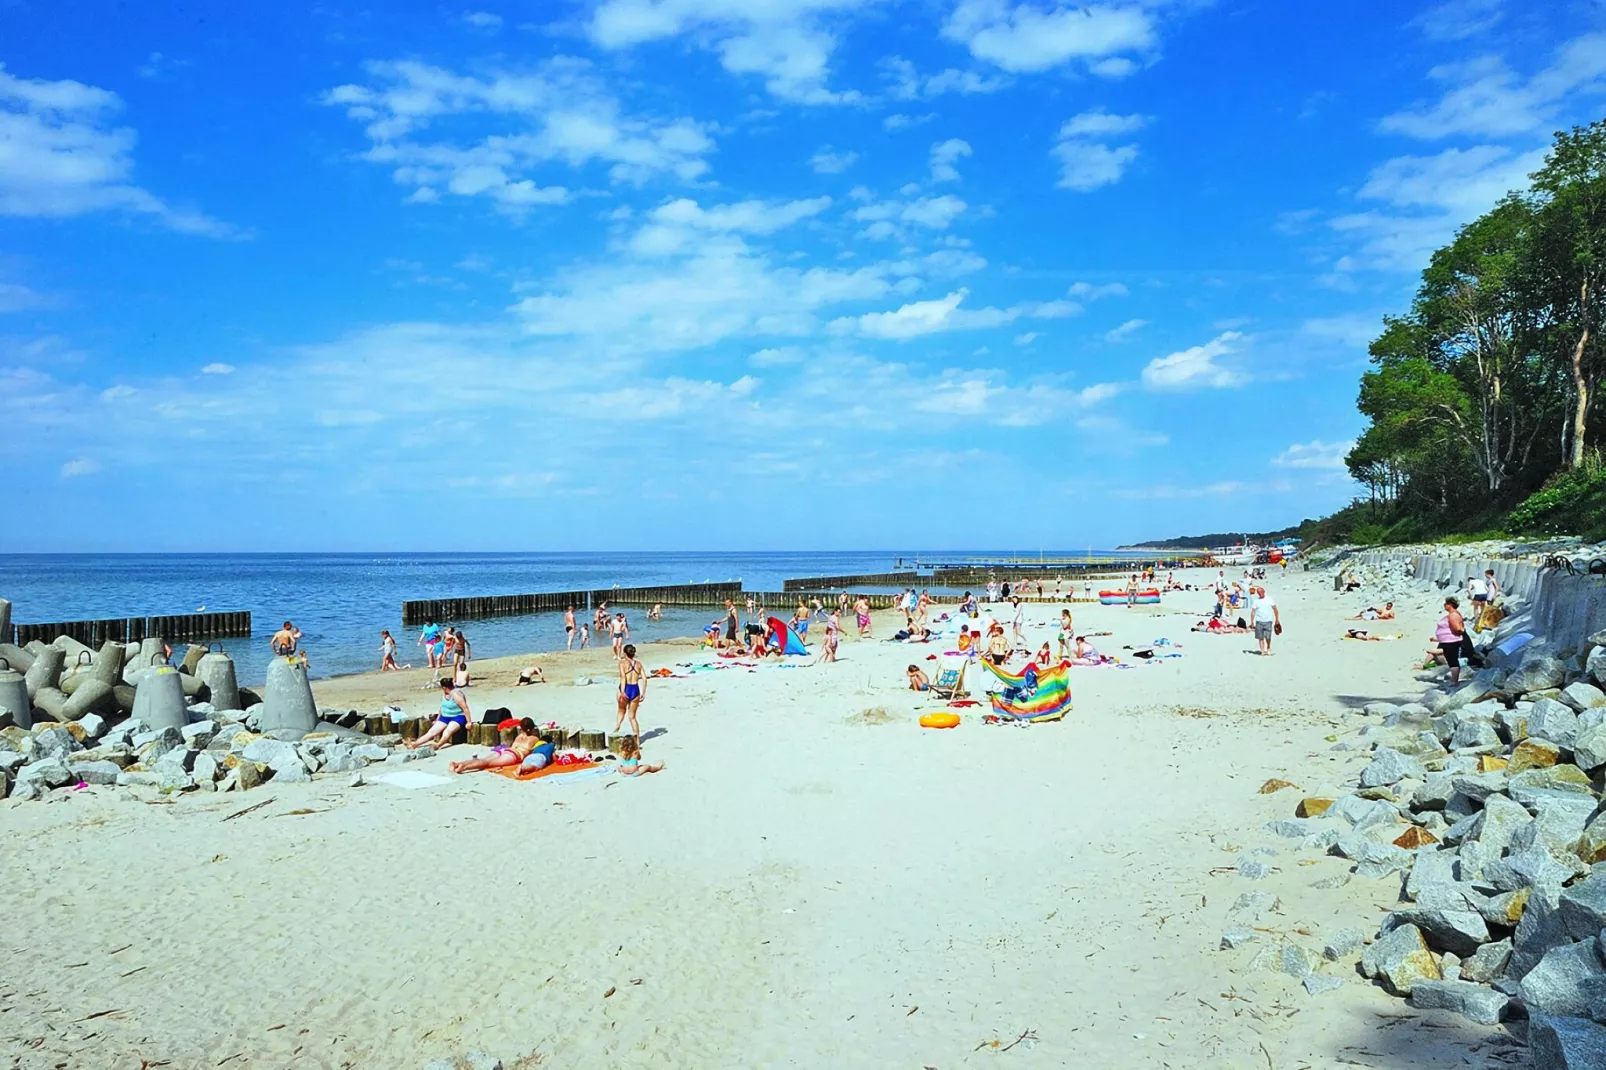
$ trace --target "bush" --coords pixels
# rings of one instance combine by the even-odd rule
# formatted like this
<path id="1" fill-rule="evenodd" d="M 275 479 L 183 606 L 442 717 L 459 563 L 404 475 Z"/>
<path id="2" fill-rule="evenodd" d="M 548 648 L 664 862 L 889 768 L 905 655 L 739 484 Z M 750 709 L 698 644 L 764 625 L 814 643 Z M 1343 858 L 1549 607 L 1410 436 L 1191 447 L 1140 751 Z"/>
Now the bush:
<path id="1" fill-rule="evenodd" d="M 1606 534 L 1606 467 L 1599 466 L 1597 462 L 1582 469 L 1557 472 L 1537 491 L 1522 502 L 1509 514 L 1506 524 L 1507 529 L 1531 535 L 1577 534 L 1591 540 Z"/>

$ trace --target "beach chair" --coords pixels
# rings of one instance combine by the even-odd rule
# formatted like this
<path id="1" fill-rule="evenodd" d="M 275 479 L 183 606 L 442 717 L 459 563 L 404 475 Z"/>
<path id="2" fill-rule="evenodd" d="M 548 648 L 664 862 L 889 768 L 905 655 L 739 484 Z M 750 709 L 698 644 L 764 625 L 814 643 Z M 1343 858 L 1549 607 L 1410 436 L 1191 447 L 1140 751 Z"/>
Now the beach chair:
<path id="1" fill-rule="evenodd" d="M 936 677 L 931 686 L 931 692 L 938 697 L 950 700 L 965 697 L 968 693 L 963 686 L 964 677 L 967 661 L 961 661 L 957 667 L 947 666 L 940 668 Z"/>

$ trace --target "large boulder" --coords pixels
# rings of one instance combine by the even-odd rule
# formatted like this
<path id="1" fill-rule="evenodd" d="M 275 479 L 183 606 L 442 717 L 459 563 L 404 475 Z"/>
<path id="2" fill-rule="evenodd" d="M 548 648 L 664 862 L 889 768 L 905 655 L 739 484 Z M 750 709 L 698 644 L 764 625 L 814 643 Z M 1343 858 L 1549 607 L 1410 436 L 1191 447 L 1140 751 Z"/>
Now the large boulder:
<path id="1" fill-rule="evenodd" d="M 1375 978 L 1391 993 L 1399 996 L 1409 995 L 1416 982 L 1426 980 L 1442 980 L 1442 973 L 1438 961 L 1418 928 L 1410 924 L 1404 924 L 1381 937 L 1363 952 L 1361 963 L 1362 972 L 1368 977 Z"/>
<path id="2" fill-rule="evenodd" d="M 1425 778 L 1426 771 L 1420 762 L 1389 747 L 1378 747 L 1372 760 L 1362 771 L 1360 778 L 1360 787 L 1367 788 L 1390 785 L 1408 777 L 1419 779 Z"/>
<path id="3" fill-rule="evenodd" d="M 1560 702 L 1547 698 L 1536 701 L 1527 720 L 1527 732 L 1529 736 L 1548 740 L 1565 749 L 1571 749 L 1579 729 L 1576 711 Z"/>
<path id="4" fill-rule="evenodd" d="M 1389 930 L 1408 924 L 1420 929 L 1431 947 L 1459 955 L 1470 955 L 1491 938 L 1484 920 L 1478 913 L 1468 909 L 1450 909 L 1419 906 L 1392 911 L 1384 920 L 1383 929 Z"/>
<path id="5" fill-rule="evenodd" d="M 1570 937 L 1577 939 L 1588 939 L 1594 937 L 1606 928 L 1606 868 L 1560 892 L 1559 910 L 1563 926 Z"/>
<path id="6" fill-rule="evenodd" d="M 1523 664 L 1505 679 L 1504 689 L 1517 695 L 1561 687 L 1565 680 L 1566 666 L 1559 658 L 1541 654 L 1525 660 Z"/>
<path id="7" fill-rule="evenodd" d="M 1606 1027 L 1581 1017 L 1536 1014 L 1531 1016 L 1528 1034 L 1533 1070 L 1599 1070 L 1606 1065 Z"/>
<path id="8" fill-rule="evenodd" d="M 1606 968 L 1598 953 L 1596 940 L 1592 939 L 1555 947 L 1548 951 L 1537 965 L 1522 978 L 1519 988 L 1520 995 L 1531 1013 L 1587 1017 L 1599 1014 L 1606 1008 Z"/>
<path id="9" fill-rule="evenodd" d="M 1528 770 L 1511 777 L 1507 784 L 1507 793 L 1515 800 L 1532 809 L 1542 801 L 1570 795 L 1594 797 L 1589 776 L 1573 764 L 1559 764 L 1548 768 Z"/>
<path id="10" fill-rule="evenodd" d="M 1585 681 L 1576 681 L 1563 689 L 1558 700 L 1579 713 L 1593 708 L 1606 707 L 1606 692 Z"/>
<path id="11" fill-rule="evenodd" d="M 1440 1009 L 1453 1011 L 1479 1024 L 1494 1025 L 1500 1022 L 1510 1001 L 1509 997 L 1483 985 L 1459 980 L 1419 980 L 1412 987 L 1409 1000 L 1413 1006 L 1424 1009 Z"/>

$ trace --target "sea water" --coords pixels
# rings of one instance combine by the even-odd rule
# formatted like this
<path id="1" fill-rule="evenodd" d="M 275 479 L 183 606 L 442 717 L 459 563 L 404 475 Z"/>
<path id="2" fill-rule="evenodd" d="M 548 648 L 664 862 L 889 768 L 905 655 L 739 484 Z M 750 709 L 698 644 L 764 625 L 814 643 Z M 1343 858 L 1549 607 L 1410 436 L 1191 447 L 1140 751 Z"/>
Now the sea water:
<path id="1" fill-rule="evenodd" d="M 779 591 L 787 578 L 886 572 L 914 560 L 905 552 L 861 552 L 314 554 L 152 554 L 0 555 L 0 595 L 13 601 L 13 621 L 24 623 L 251 610 L 254 636 L 222 641 L 244 685 L 262 682 L 271 656 L 267 639 L 288 618 L 301 630 L 313 677 L 325 677 L 378 669 L 380 629 L 389 629 L 398 643 L 398 663 L 426 664 L 415 628 L 402 628 L 401 604 L 413 600 L 738 580 L 749 591 Z M 440 623 L 462 629 L 476 659 L 564 648 L 561 612 Z M 695 635 L 722 613 L 720 607 L 665 607 L 661 622 L 646 621 L 646 606 L 624 606 L 633 641 Z M 782 618 L 790 616 L 792 601 L 769 608 Z M 855 585 L 855 589 L 875 594 L 895 588 Z M 590 621 L 582 605 L 576 619 Z"/>

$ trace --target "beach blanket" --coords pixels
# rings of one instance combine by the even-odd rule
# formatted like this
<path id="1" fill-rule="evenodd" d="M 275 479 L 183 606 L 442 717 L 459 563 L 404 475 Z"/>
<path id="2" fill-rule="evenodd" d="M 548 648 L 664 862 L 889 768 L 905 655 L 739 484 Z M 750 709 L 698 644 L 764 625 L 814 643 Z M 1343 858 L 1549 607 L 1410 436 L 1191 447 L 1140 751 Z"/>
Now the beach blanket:
<path id="1" fill-rule="evenodd" d="M 581 762 L 566 765 L 550 764 L 542 768 L 521 773 L 520 767 L 515 765 L 496 767 L 484 771 L 518 781 L 527 781 L 562 774 L 569 774 L 596 768 L 601 763 L 591 762 Z"/>
<path id="2" fill-rule="evenodd" d="M 990 695 L 994 715 L 1004 719 L 1037 723 L 1060 720 L 1072 706 L 1069 666 L 1066 662 L 1040 669 L 1034 664 L 1027 665 L 1018 676 L 991 664 L 984 659 L 983 664 L 1007 685 L 1005 691 Z"/>

